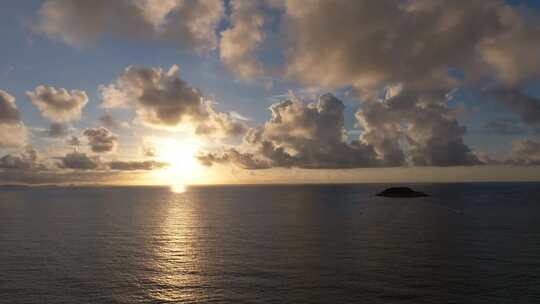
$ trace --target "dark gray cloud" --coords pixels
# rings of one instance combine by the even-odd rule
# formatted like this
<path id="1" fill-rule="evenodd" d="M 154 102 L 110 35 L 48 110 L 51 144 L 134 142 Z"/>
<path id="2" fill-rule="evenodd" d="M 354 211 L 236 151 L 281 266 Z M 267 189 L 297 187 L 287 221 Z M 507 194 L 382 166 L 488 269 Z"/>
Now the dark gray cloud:
<path id="1" fill-rule="evenodd" d="M 87 137 L 90 147 L 93 152 L 99 153 L 110 152 L 115 151 L 117 146 L 118 140 L 118 136 L 113 133 L 105 128 L 101 127 L 99 128 L 90 128 L 84 130 L 83 135 Z"/>
<path id="2" fill-rule="evenodd" d="M 7 154 L 0 158 L 0 169 L 9 170 L 33 170 L 37 171 L 45 169 L 45 165 L 40 161 L 39 154 L 37 150 L 30 146 L 28 146 L 19 154 L 15 155 L 11 154 Z"/>
<path id="3" fill-rule="evenodd" d="M 131 66 L 126 68 L 114 84 L 100 88 L 103 99 L 102 105 L 107 108 L 130 106 L 134 108 L 139 119 L 148 126 L 159 128 L 176 128 L 186 125 L 192 126 L 197 134 L 202 135 L 225 136 L 238 135 L 245 130 L 244 124 L 228 114 L 216 112 L 213 108 L 211 102 L 206 101 L 199 90 L 190 86 L 178 76 L 178 67 L 174 65 L 167 71 L 157 68 L 149 68 L 138 66 Z"/>
<path id="4" fill-rule="evenodd" d="M 138 171 L 136 170 L 146 171 L 166 168 L 170 165 L 165 162 L 160 162 L 152 160 L 145 160 L 141 161 L 112 161 L 107 164 L 111 170 L 130 171 Z"/>
<path id="5" fill-rule="evenodd" d="M 121 171 L 146 171 L 163 169 L 169 166 L 169 163 L 150 160 L 135 160 L 129 161 L 121 160 L 117 160 L 106 162 L 102 161 L 99 156 L 90 156 L 85 153 L 74 151 L 75 152 L 68 153 L 63 157 L 60 158 L 60 162 L 56 165 L 62 169 L 85 170 L 95 170 L 106 171 L 110 170 Z"/>
<path id="6" fill-rule="evenodd" d="M 512 85 L 540 74 L 540 61 L 537 55 L 540 49 L 540 30 L 538 18 L 524 14 L 518 9 L 508 5 L 503 1 L 436 1 L 416 0 L 396 2 L 392 0 L 372 1 L 310 1 L 309 9 L 300 1 L 283 1 L 283 29 L 286 36 L 286 75 L 312 85 L 322 85 L 328 87 L 354 86 L 364 97 L 375 96 L 381 87 L 391 84 L 401 83 L 408 87 L 425 90 L 443 89 L 447 90 L 465 82 L 475 82 L 483 76 L 495 76 L 497 81 Z M 448 69 L 457 69 L 463 72 L 463 80 L 451 75 Z"/>
<path id="7" fill-rule="evenodd" d="M 131 160 L 129 161 L 117 160 L 105 162 L 98 156 L 93 156 L 77 151 L 70 152 L 61 157 L 57 157 L 49 159 L 40 155 L 37 150 L 30 146 L 27 146 L 18 153 L 8 154 L 0 157 L 0 184 L 6 183 L 27 184 L 46 184 L 53 183 L 58 184 L 83 182 L 88 183 L 117 182 L 122 179 L 128 180 L 132 182 L 137 179 L 145 177 L 137 173 L 144 171 L 157 170 L 165 168 L 169 165 L 163 162 L 143 160 Z M 130 175 L 122 175 L 118 173 L 124 171 L 130 171 Z"/>
<path id="8" fill-rule="evenodd" d="M 0 89 L 0 124 L 16 124 L 20 122 L 20 116 L 19 112 L 15 103 L 15 98 L 6 92 Z"/>
<path id="9" fill-rule="evenodd" d="M 360 124 L 366 131 L 362 138 L 364 142 L 374 147 L 387 164 L 397 165 L 408 161 L 414 164 L 433 165 L 476 164 L 476 160 L 461 139 L 467 130 L 449 117 L 451 111 L 445 107 L 447 101 L 444 96 L 456 88 L 477 87 L 487 79 L 501 89 L 492 92 L 491 99 L 498 100 L 521 117 L 525 124 L 536 124 L 539 118 L 540 104 L 536 98 L 523 94 L 520 90 L 525 82 L 540 75 L 540 19 L 537 12 L 523 10 L 504 1 L 444 1 L 414 0 L 404 1 L 384 0 L 380 1 L 314 0 L 307 6 L 300 0 L 269 1 L 279 7 L 285 57 L 283 72 L 286 78 L 297 80 L 306 85 L 333 89 L 351 86 L 363 104 L 359 114 Z M 237 44 L 251 46 L 240 49 L 241 56 L 233 57 L 251 67 L 263 65 L 254 61 L 255 45 L 264 35 L 259 24 L 255 23 L 241 28 L 243 33 Z M 379 97 L 389 88 L 401 87 L 410 96 L 404 106 L 379 103 Z M 404 145 L 410 146 L 406 154 L 403 150 Z M 250 6 L 256 13 L 256 4 Z M 241 16 L 242 6 L 236 12 Z M 229 31 L 234 32 L 235 22 Z M 241 63 L 235 62 L 235 66 L 242 67 Z M 249 21 L 250 14 L 242 20 Z M 276 71 L 265 71 L 270 75 Z"/>
<path id="10" fill-rule="evenodd" d="M 403 166 L 409 164 L 419 166 L 454 166 L 477 165 L 483 164 L 462 141 L 466 130 L 454 117 L 454 112 L 445 105 L 444 100 L 438 103 L 432 100 L 425 102 L 415 92 L 397 91 L 392 95 L 383 100 L 364 103 L 361 110 L 356 114 L 363 131 L 358 140 L 347 141 L 347 134 L 344 126 L 343 103 L 333 95 L 327 94 L 320 96 L 317 102 L 307 104 L 295 99 L 280 102 L 271 106 L 272 117 L 262 128 L 250 130 L 244 138 L 243 147 L 226 149 L 220 153 L 199 154 L 198 160 L 205 165 L 216 163 L 232 163 L 246 169 L 260 169 L 272 167 L 294 167 L 318 169 Z"/>
<path id="11" fill-rule="evenodd" d="M 140 176 L 134 172 L 129 172 L 129 176 L 120 171 L 70 170 L 63 170 L 59 171 L 47 170 L 40 171 L 30 170 L 20 170 L 14 171 L 12 170 L 0 171 L 0 184 L 42 185 L 66 185 L 89 184 L 93 185 L 106 183 L 111 184 L 117 183 L 122 180 L 126 180 L 132 182 L 136 180 L 140 181 Z"/>
<path id="12" fill-rule="evenodd" d="M 41 136 L 52 138 L 63 138 L 69 135 L 70 131 L 70 129 L 69 125 L 60 123 L 51 123 L 48 129 L 42 130 L 40 133 Z"/>
<path id="13" fill-rule="evenodd" d="M 540 107 L 537 100 L 518 91 L 524 82 L 540 75 L 540 22 L 537 13 L 524 11 L 509 5 L 504 1 L 436 1 L 416 0 L 397 2 L 392 0 L 374 1 L 311 1 L 309 8 L 297 1 L 283 1 L 283 22 L 286 39 L 286 75 L 307 84 L 335 88 L 351 85 L 363 100 L 375 100 L 388 85 L 399 85 L 422 96 L 445 93 L 460 87 L 474 87 L 487 78 L 499 87 L 505 88 L 492 92 L 492 96 L 520 115 L 525 123 L 533 123 L 539 120 Z M 398 143 L 392 138 L 384 137 L 388 149 L 397 150 Z"/>
<path id="14" fill-rule="evenodd" d="M 21 147 L 25 145 L 27 141 L 27 130 L 20 118 L 20 114 L 15 102 L 15 98 L 7 92 L 0 90 L 0 148 L 6 148 Z"/>
<path id="15" fill-rule="evenodd" d="M 75 120 L 79 120 L 81 117 L 82 110 L 88 101 L 88 97 L 84 91 L 76 90 L 68 91 L 63 88 L 46 87 L 46 86 L 41 85 L 36 87 L 34 92 L 28 90 L 26 94 L 33 104 L 37 106 L 43 116 L 57 123 L 63 123 Z"/>
<path id="16" fill-rule="evenodd" d="M 150 160 L 132 160 L 128 161 L 124 160 L 103 161 L 100 157 L 96 155 L 92 156 L 82 152 L 74 151 L 66 154 L 62 157 L 56 158 L 60 161 L 56 163 L 56 167 L 60 169 L 104 171 L 103 172 L 112 170 L 117 171 L 146 171 L 162 169 L 168 167 L 169 163 Z M 19 155 L 7 155 L 0 159 L 0 169 L 6 169 L 34 171 L 38 171 L 47 169 L 52 172 L 61 173 L 57 169 L 56 171 L 52 168 L 48 168 L 42 163 L 38 157 L 37 151 L 29 147 L 24 152 Z"/>
<path id="17" fill-rule="evenodd" d="M 487 91 L 487 97 L 493 99 L 494 99 L 504 106 L 508 108 L 518 115 L 524 124 L 531 125 L 540 126 L 540 99 L 536 97 L 525 94 L 514 88 L 499 87 L 495 89 L 491 89 Z"/>
<path id="18" fill-rule="evenodd" d="M 203 51 L 215 48 L 217 44 L 217 39 L 215 31 L 224 13 L 223 1 L 208 0 L 194 1 L 166 1 L 158 0 L 136 1 L 123 0 L 115 1 L 102 0 L 84 1 L 56 0 L 47 0 L 42 4 L 37 17 L 31 26 L 34 31 L 45 34 L 54 39 L 60 40 L 68 44 L 78 46 L 87 46 L 107 36 L 117 39 L 131 39 L 135 38 L 168 43 L 192 50 Z"/>
<path id="19" fill-rule="evenodd" d="M 96 170 L 102 168 L 103 164 L 98 156 L 89 156 L 85 153 L 74 151 L 75 152 L 68 153 L 63 157 L 59 158 L 60 162 L 57 163 L 58 168 L 64 169 L 85 170 Z"/>
<path id="20" fill-rule="evenodd" d="M 115 129 L 128 128 L 129 126 L 128 122 L 123 122 L 119 121 L 109 114 L 103 114 L 99 119 L 100 122 L 107 128 L 111 129 Z"/>
<path id="21" fill-rule="evenodd" d="M 495 119 L 489 121 L 484 125 L 484 129 L 488 134 L 507 135 L 511 135 L 526 134 L 530 131 L 526 127 L 521 124 L 519 120 L 510 118 L 501 118 Z"/>
<path id="22" fill-rule="evenodd" d="M 252 153 L 244 152 L 240 152 L 234 148 L 230 148 L 221 153 L 203 153 L 197 156 L 198 161 L 205 166 L 212 166 L 215 164 L 232 164 L 244 169 L 254 170 L 257 169 L 267 169 L 272 167 L 270 160 L 263 159 L 261 156 L 256 155 Z"/>
<path id="23" fill-rule="evenodd" d="M 466 132 L 466 127 L 459 125 L 454 112 L 447 105 L 443 94 L 421 95 L 415 91 L 396 88 L 385 99 L 365 102 L 356 114 L 360 125 L 364 130 L 361 139 L 374 146 L 378 154 L 392 164 L 401 164 L 407 161 L 412 165 L 423 166 L 444 166 L 477 165 L 481 163 L 465 144 L 463 138 Z"/>
<path id="24" fill-rule="evenodd" d="M 372 146 L 360 141 L 347 142 L 347 135 L 344 126 L 343 103 L 332 94 L 324 94 L 315 102 L 306 104 L 296 99 L 288 100 L 274 104 L 270 108 L 272 115 L 271 119 L 265 123 L 264 127 L 259 129 L 251 129 L 244 138 L 244 143 L 247 149 L 252 151 L 240 152 L 235 149 L 229 149 L 220 154 L 213 153 L 200 155 L 197 159 L 206 165 L 214 163 L 233 163 L 241 167 L 249 169 L 259 169 L 271 167 L 295 167 L 316 169 L 321 168 L 351 168 L 380 166 L 384 164 L 384 160 L 378 158 Z"/>

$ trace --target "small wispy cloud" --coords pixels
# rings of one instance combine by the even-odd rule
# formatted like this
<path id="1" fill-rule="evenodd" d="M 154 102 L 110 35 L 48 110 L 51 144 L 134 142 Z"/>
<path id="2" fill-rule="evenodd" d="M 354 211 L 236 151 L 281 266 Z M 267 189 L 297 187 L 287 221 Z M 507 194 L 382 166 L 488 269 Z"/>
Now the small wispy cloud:
<path id="1" fill-rule="evenodd" d="M 235 111 L 230 111 L 229 114 L 232 118 L 239 120 L 247 121 L 251 121 L 252 119 L 241 114 Z"/>

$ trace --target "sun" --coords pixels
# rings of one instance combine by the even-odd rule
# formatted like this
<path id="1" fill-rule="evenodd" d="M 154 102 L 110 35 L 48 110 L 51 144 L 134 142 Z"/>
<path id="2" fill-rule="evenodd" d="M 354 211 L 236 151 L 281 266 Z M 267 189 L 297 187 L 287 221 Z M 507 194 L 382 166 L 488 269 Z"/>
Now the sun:
<path id="1" fill-rule="evenodd" d="M 201 148 L 202 143 L 198 140 L 194 138 L 177 139 L 163 138 L 153 138 L 147 142 L 154 146 L 157 151 L 159 161 L 165 162 L 169 164 L 168 168 L 155 173 L 153 178 L 158 179 L 162 184 L 172 185 L 171 189 L 175 192 L 183 192 L 186 185 L 200 182 L 202 178 L 202 168 L 195 156 Z M 173 189 L 182 189 L 182 191 L 177 191 Z"/>
<path id="2" fill-rule="evenodd" d="M 187 141 L 181 142 L 175 140 L 171 140 L 157 147 L 159 155 L 160 160 L 167 162 L 170 164 L 169 170 L 179 173 L 186 173 L 196 168 L 198 164 L 195 155 L 198 150 L 196 143 Z"/>

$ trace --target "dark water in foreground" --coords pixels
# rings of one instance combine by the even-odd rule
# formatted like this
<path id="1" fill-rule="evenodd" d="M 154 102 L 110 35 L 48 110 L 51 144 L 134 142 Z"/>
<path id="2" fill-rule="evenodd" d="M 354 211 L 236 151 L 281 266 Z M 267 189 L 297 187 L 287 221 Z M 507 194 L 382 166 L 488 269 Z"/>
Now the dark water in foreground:
<path id="1" fill-rule="evenodd" d="M 186 193 L 176 194 L 162 188 L 0 188 L 0 303 L 351 303 L 540 303 L 540 183 L 493 183 L 489 184 L 416 184 L 414 188 L 433 194 L 430 198 L 397 199 L 374 197 L 374 193 L 389 185 L 250 186 L 190 188 Z"/>

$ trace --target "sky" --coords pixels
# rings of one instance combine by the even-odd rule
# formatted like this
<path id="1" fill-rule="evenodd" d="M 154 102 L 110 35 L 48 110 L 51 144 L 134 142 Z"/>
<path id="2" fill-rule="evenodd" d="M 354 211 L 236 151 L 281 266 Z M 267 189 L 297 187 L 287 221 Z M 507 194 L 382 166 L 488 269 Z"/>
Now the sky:
<path id="1" fill-rule="evenodd" d="M 77 1 L 47 0 L 43 1 L 4 1 L 0 13 L 0 184 L 160 184 L 285 183 L 519 181 L 540 180 L 540 2 L 534 1 L 500 1 L 384 0 L 380 1 L 278 0 L 243 1 L 199 0 L 161 0 Z"/>

